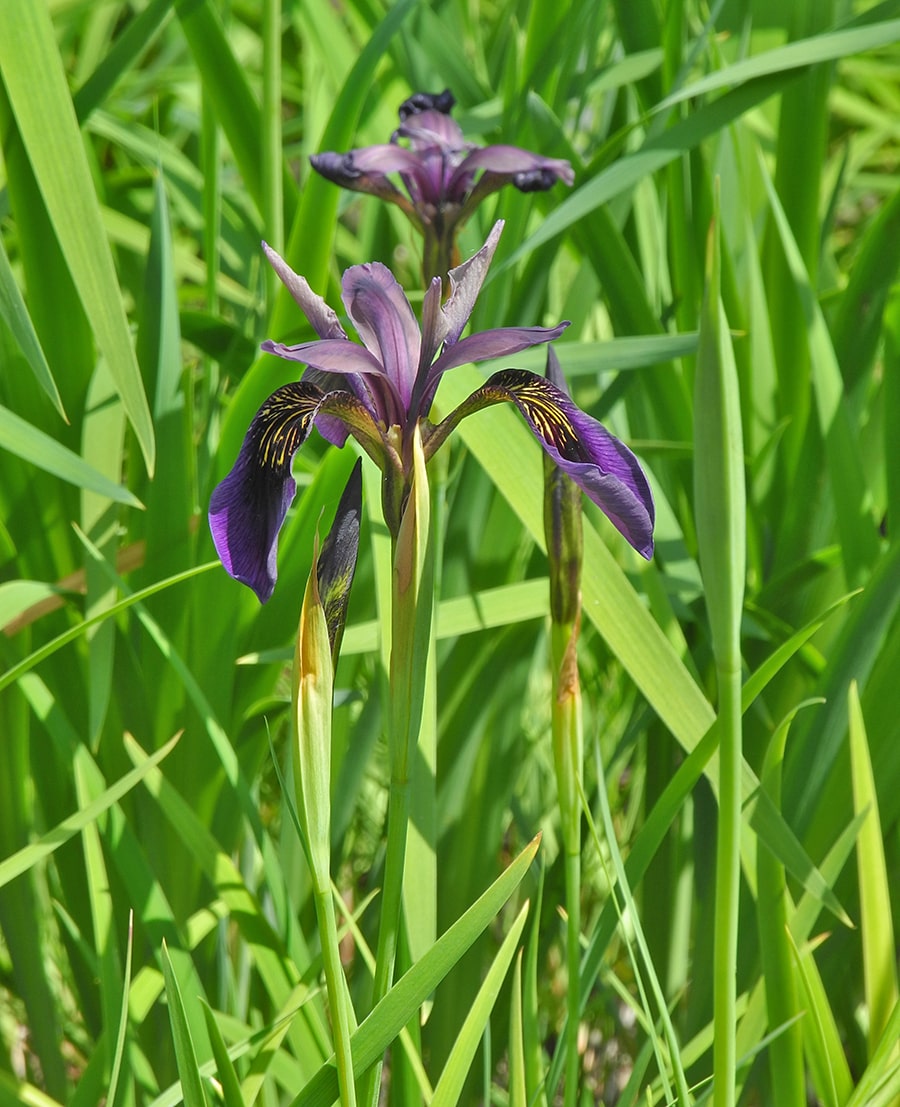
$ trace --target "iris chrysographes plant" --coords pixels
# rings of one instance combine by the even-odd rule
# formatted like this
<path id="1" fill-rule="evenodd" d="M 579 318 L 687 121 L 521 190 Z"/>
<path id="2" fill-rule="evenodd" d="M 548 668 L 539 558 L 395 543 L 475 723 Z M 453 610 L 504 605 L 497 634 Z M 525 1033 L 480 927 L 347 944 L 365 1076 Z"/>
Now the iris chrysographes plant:
<path id="1" fill-rule="evenodd" d="M 459 365 L 510 356 L 559 337 L 568 325 L 497 328 L 462 337 L 494 254 L 503 226 L 498 222 L 477 254 L 449 272 L 449 294 L 443 299 L 441 278 L 433 277 L 423 299 L 421 324 L 398 282 L 384 265 L 377 262 L 349 267 L 342 279 L 342 301 L 362 343 L 349 338 L 337 315 L 275 251 L 263 243 L 267 257 L 319 337 L 294 346 L 266 340 L 263 350 L 308 367 L 300 380 L 280 387 L 264 402 L 251 423 L 232 470 L 212 493 L 209 515 L 212 536 L 223 565 L 232 576 L 250 586 L 264 603 L 275 587 L 278 535 L 295 492 L 290 463 L 315 426 L 327 440 L 341 447 L 351 434 L 383 473 L 383 517 L 396 538 L 411 484 L 413 431 L 419 429 L 426 464 L 463 418 L 498 401 L 515 404 L 549 458 L 573 479 L 644 558 L 653 556 L 654 505 L 648 482 L 633 452 L 544 377 L 514 367 L 498 371 L 443 420 L 435 425 L 428 418 L 443 373 Z"/>
<path id="2" fill-rule="evenodd" d="M 372 194 L 399 207 L 424 239 L 423 268 L 426 283 L 435 274 L 444 275 L 458 261 L 455 237 L 484 198 L 509 184 L 522 192 L 548 191 L 559 179 L 571 186 L 575 177 L 568 160 L 551 158 L 508 144 L 494 144 L 483 147 L 465 140 L 462 130 L 450 115 L 455 100 L 449 89 L 437 94 L 417 93 L 402 103 L 398 111 L 400 123 L 388 142 L 341 153 L 325 152 L 310 157 L 313 168 L 324 177 L 349 190 Z"/>

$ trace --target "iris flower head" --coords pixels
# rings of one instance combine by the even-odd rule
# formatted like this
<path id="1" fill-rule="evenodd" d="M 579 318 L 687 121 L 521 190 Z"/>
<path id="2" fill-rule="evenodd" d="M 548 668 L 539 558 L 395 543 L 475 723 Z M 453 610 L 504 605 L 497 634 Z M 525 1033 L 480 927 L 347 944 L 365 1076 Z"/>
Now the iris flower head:
<path id="1" fill-rule="evenodd" d="M 424 265 L 427 280 L 433 273 L 445 274 L 455 259 L 455 240 L 457 232 L 484 198 L 509 183 L 522 192 L 547 191 L 559 179 L 571 186 L 575 177 L 568 161 L 546 157 L 511 145 L 480 146 L 465 141 L 459 125 L 449 116 L 455 101 L 449 89 L 438 94 L 418 93 L 405 100 L 399 110 L 400 124 L 388 142 L 341 153 L 324 152 L 309 158 L 314 169 L 323 176 L 347 189 L 373 194 L 400 207 L 425 240 Z M 390 177 L 398 176 L 402 191 Z"/>
<path id="2" fill-rule="evenodd" d="M 234 577 L 250 586 L 265 603 L 275 586 L 278 535 L 295 492 L 291 461 L 315 426 L 328 441 L 341 447 L 351 434 L 382 471 L 384 520 L 396 537 L 412 478 L 414 431 L 419 426 L 426 463 L 464 416 L 501 401 L 514 403 L 550 459 L 567 473 L 645 558 L 652 557 L 654 508 L 648 481 L 632 451 L 573 403 L 564 390 L 541 376 L 511 367 L 497 372 L 436 426 L 428 417 L 443 372 L 463 364 L 506 357 L 557 338 L 568 325 L 492 329 L 462 337 L 494 253 L 503 225 L 497 222 L 481 250 L 449 273 L 449 294 L 443 299 L 441 278 L 433 278 L 424 296 L 420 324 L 397 280 L 380 262 L 352 266 L 342 274 L 342 302 L 361 342 L 349 338 L 335 312 L 264 242 L 266 256 L 319 337 L 294 346 L 266 340 L 263 350 L 308 367 L 300 380 L 281 386 L 263 404 L 251 422 L 232 470 L 212 492 L 209 514 L 212 537 L 225 569 Z"/>

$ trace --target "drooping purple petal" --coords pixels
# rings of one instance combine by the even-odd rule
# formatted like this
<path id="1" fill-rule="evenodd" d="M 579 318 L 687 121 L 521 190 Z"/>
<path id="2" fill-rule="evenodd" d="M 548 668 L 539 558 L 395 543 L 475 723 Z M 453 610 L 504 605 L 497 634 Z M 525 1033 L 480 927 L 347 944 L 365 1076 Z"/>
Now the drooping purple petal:
<path id="1" fill-rule="evenodd" d="M 575 405 L 564 392 L 544 378 L 522 370 L 506 369 L 495 374 L 436 429 L 430 448 L 429 457 L 462 418 L 481 408 L 497 402 L 509 401 L 517 406 L 547 454 L 601 509 L 637 552 L 648 560 L 652 557 L 655 510 L 650 486 L 637 459 L 628 447 Z"/>
<path id="2" fill-rule="evenodd" d="M 276 251 L 263 240 L 262 247 L 270 263 L 281 281 L 287 288 L 320 339 L 346 339 L 347 335 L 340 323 L 336 314 L 323 298 L 312 290 L 305 278 L 295 272 Z"/>
<path id="3" fill-rule="evenodd" d="M 384 170 L 374 170 L 369 173 L 363 172 L 355 162 L 355 155 L 360 151 L 351 151 L 345 154 L 326 152 L 310 156 L 310 164 L 320 175 L 340 186 L 350 190 L 367 193 L 396 204 L 415 220 L 415 214 L 408 200 L 389 178 Z"/>
<path id="4" fill-rule="evenodd" d="M 415 172 L 418 167 L 420 159 L 417 153 L 395 144 L 387 143 L 360 148 L 350 152 L 349 156 L 352 160 L 352 165 L 355 172 L 366 174 L 378 174 Z"/>
<path id="5" fill-rule="evenodd" d="M 267 602 L 275 585 L 278 534 L 295 493 L 295 483 L 291 475 L 291 460 L 308 435 L 323 393 L 313 386 L 295 382 L 279 389 L 267 399 L 252 420 L 232 470 L 216 487 L 210 500 L 209 523 L 214 544 L 224 567 L 231 576 L 252 588 L 261 602 Z"/>
<path id="6" fill-rule="evenodd" d="M 214 544 L 227 573 L 253 589 L 262 603 L 268 601 L 276 581 L 278 535 L 296 490 L 291 473 L 292 458 L 308 437 L 314 422 L 325 414 L 341 420 L 380 466 L 388 466 L 391 449 L 366 407 L 352 394 L 340 391 L 326 393 L 304 381 L 283 385 L 265 401 L 251 422 L 232 470 L 215 488 L 210 500 L 209 523 Z"/>
<path id="7" fill-rule="evenodd" d="M 420 330 L 413 311 L 400 285 L 385 266 L 376 262 L 352 267 L 345 272 L 342 281 L 342 299 L 356 330 L 374 359 L 380 362 L 381 370 L 400 399 L 401 411 L 405 413 L 410 401 L 420 354 Z"/>
<path id="8" fill-rule="evenodd" d="M 558 179 L 570 186 L 574 181 L 574 173 L 569 162 L 562 159 L 547 158 L 533 152 L 509 145 L 497 144 L 475 149 L 467 156 L 457 169 L 457 174 L 469 174 L 478 169 L 502 175 L 515 183 L 515 178 L 520 175 L 546 174 L 548 184 L 544 187 L 549 187 Z"/>

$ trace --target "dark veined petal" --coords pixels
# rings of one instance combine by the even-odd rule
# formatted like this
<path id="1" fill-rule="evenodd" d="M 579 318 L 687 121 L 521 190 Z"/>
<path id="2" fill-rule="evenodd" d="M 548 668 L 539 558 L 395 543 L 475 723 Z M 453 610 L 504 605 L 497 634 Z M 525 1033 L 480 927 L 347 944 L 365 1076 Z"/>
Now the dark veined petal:
<path id="1" fill-rule="evenodd" d="M 322 398 L 322 392 L 312 385 L 294 382 L 280 388 L 267 399 L 252 420 L 233 468 L 214 490 L 210 501 L 209 524 L 215 546 L 224 567 L 231 576 L 252 588 L 262 603 L 270 598 L 275 584 L 278 534 L 295 493 L 295 483 L 291 475 L 291 460 L 307 437 Z"/>
<path id="2" fill-rule="evenodd" d="M 506 369 L 495 374 L 437 428 L 429 443 L 429 457 L 463 416 L 497 402 L 509 401 L 517 406 L 548 455 L 601 509 L 637 552 L 649 560 L 652 556 L 655 510 L 650 487 L 637 459 L 627 446 L 608 432 L 601 424 L 579 409 L 563 391 L 544 378 L 522 370 Z"/>
<path id="3" fill-rule="evenodd" d="M 388 449 L 367 408 L 352 394 L 338 391 L 323 394 L 315 385 L 300 381 L 282 386 L 265 401 L 251 422 L 232 470 L 215 488 L 210 500 L 209 525 L 216 550 L 228 574 L 252 588 L 262 603 L 268 601 L 276 581 L 278 535 L 296 490 L 291 473 L 292 458 L 308 437 L 313 424 L 320 413 L 339 417 L 380 465 L 385 466 Z"/>

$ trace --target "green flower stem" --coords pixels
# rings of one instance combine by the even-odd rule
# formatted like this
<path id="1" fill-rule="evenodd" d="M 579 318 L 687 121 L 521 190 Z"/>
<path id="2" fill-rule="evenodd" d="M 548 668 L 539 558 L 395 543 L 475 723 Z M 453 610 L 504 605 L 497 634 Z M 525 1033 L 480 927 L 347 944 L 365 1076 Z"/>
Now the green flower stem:
<path id="1" fill-rule="evenodd" d="M 788 935 L 788 910 L 785 867 L 768 848 L 758 848 L 756 861 L 757 875 L 757 894 L 756 901 L 762 970 L 766 984 L 766 1004 L 770 1028 L 781 1028 L 768 1045 L 768 1055 L 773 1103 L 803 1103 L 806 1094 L 803 1049 L 803 1028 L 797 1017 L 800 1008 L 793 952 Z M 776 730 L 767 748 L 760 780 L 775 805 L 780 809 L 783 759 L 791 715 Z"/>
<path id="2" fill-rule="evenodd" d="M 718 226 L 718 193 L 716 189 L 714 219 L 709 232 L 706 269 L 707 283 L 701 316 L 695 385 L 695 502 L 698 549 L 717 676 L 720 774 L 718 834 L 717 838 L 714 960 L 714 1107 L 734 1107 L 736 1092 L 736 986 L 740 861 L 742 739 L 740 634 L 746 559 L 746 506 L 739 382 L 726 319 L 719 294 L 721 272 Z"/>
<path id="3" fill-rule="evenodd" d="M 553 676 L 552 739 L 565 859 L 565 885 L 567 920 L 567 1005 L 565 1106 L 573 1107 L 577 1100 L 579 1065 L 577 1042 L 580 1010 L 580 966 L 581 810 L 579 796 L 583 762 L 583 733 L 580 688 L 576 652 L 578 621 L 572 623 L 553 623 L 551 630 L 551 659 Z"/>
<path id="4" fill-rule="evenodd" d="M 350 1013 L 340 957 L 340 951 L 333 897 L 330 883 L 323 888 L 316 878 L 314 899 L 321 940 L 323 965 L 332 1024 L 336 1064 L 341 1103 L 346 1107 L 356 1107 L 356 1091 L 354 1081 L 350 1036 L 353 1029 L 350 1024 Z"/>
<path id="5" fill-rule="evenodd" d="M 391 989 L 401 927 L 402 895 L 410 810 L 409 776 L 413 752 L 417 746 L 423 718 L 428 655 L 431 641 L 434 563 L 428 483 L 418 430 L 414 442 L 414 470 L 412 486 L 394 546 L 393 567 L 389 729 L 388 739 L 391 774 L 384 878 L 372 1002 L 373 1008 Z M 368 1073 L 363 1102 L 377 1105 L 382 1064 L 379 1060 Z"/>
<path id="6" fill-rule="evenodd" d="M 717 845 L 714 959 L 714 1107 L 734 1107 L 736 1088 L 736 973 L 739 909 L 742 738 L 740 661 L 738 657 L 731 665 L 723 660 L 717 663 L 720 741 L 719 754 L 720 764 L 719 813 Z"/>

